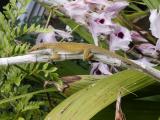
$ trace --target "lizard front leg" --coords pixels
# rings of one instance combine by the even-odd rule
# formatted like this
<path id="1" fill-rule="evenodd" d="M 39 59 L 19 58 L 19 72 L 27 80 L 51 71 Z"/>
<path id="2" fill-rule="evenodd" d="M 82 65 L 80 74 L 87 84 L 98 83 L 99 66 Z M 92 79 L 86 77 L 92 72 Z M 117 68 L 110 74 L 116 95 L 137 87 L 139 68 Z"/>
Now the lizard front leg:
<path id="1" fill-rule="evenodd" d="M 53 55 L 49 58 L 52 60 L 59 60 L 60 59 L 60 55 L 55 52 L 51 54 Z"/>
<path id="2" fill-rule="evenodd" d="M 88 60 L 86 61 L 91 60 L 92 56 L 93 58 L 93 52 L 92 54 L 90 49 L 85 49 L 83 52 L 83 58 L 84 62 L 86 60 Z"/>
<path id="3" fill-rule="evenodd" d="M 91 53 L 90 49 L 85 49 L 83 52 L 83 60 L 86 61 L 87 59 L 87 61 L 91 59 L 93 57 L 93 53 Z M 54 52 L 51 57 L 50 59 L 53 60 L 59 60 L 60 59 L 60 55 L 55 52 Z"/>

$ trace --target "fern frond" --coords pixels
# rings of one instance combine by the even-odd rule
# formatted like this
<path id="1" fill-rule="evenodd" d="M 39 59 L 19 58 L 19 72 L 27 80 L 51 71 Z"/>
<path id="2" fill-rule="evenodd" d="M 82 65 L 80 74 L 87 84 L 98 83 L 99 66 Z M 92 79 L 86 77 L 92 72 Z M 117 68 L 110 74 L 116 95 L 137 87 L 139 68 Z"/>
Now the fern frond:
<path id="1" fill-rule="evenodd" d="M 51 30 L 40 26 L 40 25 L 33 24 L 30 26 L 29 26 L 26 24 L 22 27 L 21 31 L 20 28 L 17 28 L 17 35 L 20 35 L 18 36 L 29 33 L 34 33 L 47 32 L 51 32 Z"/>
<path id="2" fill-rule="evenodd" d="M 39 109 L 40 106 L 45 105 L 45 102 L 40 102 L 42 101 L 38 102 L 31 102 L 23 108 L 22 112 L 24 112 L 30 110 Z"/>

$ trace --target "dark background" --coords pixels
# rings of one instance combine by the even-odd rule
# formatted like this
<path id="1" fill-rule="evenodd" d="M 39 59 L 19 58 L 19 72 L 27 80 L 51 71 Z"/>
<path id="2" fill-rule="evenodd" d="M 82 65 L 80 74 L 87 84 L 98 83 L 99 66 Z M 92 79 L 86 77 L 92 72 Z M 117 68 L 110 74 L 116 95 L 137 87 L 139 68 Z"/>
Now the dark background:
<path id="1" fill-rule="evenodd" d="M 8 0 L 0 0 L 0 11 L 3 11 L 3 6 L 4 6 L 10 1 Z"/>

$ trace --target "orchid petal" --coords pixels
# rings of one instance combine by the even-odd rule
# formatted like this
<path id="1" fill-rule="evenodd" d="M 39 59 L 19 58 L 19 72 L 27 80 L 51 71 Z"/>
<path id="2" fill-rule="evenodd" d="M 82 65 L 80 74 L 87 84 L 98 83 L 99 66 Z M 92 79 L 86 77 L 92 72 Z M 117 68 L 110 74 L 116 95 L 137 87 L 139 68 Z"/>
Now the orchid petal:
<path id="1" fill-rule="evenodd" d="M 129 49 L 129 45 L 132 40 L 131 37 L 130 32 L 127 28 L 120 26 L 116 26 L 118 25 L 114 26 L 114 31 L 110 36 L 109 46 L 111 51 L 117 50 L 121 50 L 119 49 L 126 51 Z"/>
<path id="2" fill-rule="evenodd" d="M 100 62 L 95 62 L 91 64 L 92 66 L 92 70 L 91 68 L 90 74 L 99 75 L 112 75 L 112 74 L 109 70 L 109 69 L 108 65 L 104 64 Z"/>
<path id="3" fill-rule="evenodd" d="M 141 51 L 144 55 L 153 56 L 151 57 L 157 58 L 158 54 L 156 51 L 156 46 L 153 45 L 149 43 L 144 43 L 142 44 L 141 44 L 135 47 L 137 48 L 137 49 Z"/>
<path id="4" fill-rule="evenodd" d="M 57 42 L 56 38 L 55 37 L 55 33 L 54 32 L 50 32 L 48 33 L 41 33 L 37 36 L 36 43 L 36 44 L 43 43 L 47 43 L 45 42 L 49 43 L 52 43 Z"/>
<path id="5" fill-rule="evenodd" d="M 152 35 L 156 37 L 156 38 L 160 38 L 160 30 L 159 32 L 160 28 L 160 14 L 157 9 L 153 9 L 155 10 L 151 10 L 151 14 L 149 18 L 150 22 L 150 29 L 152 33 Z"/>

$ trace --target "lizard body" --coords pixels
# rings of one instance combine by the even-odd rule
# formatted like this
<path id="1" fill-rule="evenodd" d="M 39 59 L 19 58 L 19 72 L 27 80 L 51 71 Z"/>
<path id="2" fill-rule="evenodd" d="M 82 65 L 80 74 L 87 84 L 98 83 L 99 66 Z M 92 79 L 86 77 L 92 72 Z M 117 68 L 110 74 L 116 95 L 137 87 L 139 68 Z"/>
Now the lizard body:
<path id="1" fill-rule="evenodd" d="M 109 51 L 103 48 L 98 47 L 92 44 L 81 43 L 67 42 L 58 42 L 56 43 L 43 43 L 33 46 L 30 50 L 30 52 L 33 51 L 45 49 L 52 49 L 55 54 L 52 56 L 54 56 L 53 59 L 58 59 L 59 56 L 55 53 L 57 52 L 61 52 L 78 53 L 82 53 L 83 55 L 83 60 L 90 60 L 93 56 L 95 54 L 101 54 L 111 58 L 115 58 L 119 60 L 124 64 L 129 67 L 144 71 L 145 72 L 147 73 L 158 80 L 160 83 L 160 74 L 157 74 L 157 72 L 160 73 L 159 71 L 151 67 L 148 68 L 150 69 L 146 69 L 143 67 L 130 60 L 123 57 L 114 53 L 114 52 Z M 152 70 L 153 72 L 150 71 Z M 156 75 L 155 73 L 156 71 Z"/>
<path id="2" fill-rule="evenodd" d="M 103 48 L 98 47 L 92 44 L 81 43 L 69 42 L 58 42 L 56 43 L 42 43 L 34 46 L 30 49 L 30 53 L 32 51 L 46 49 L 53 49 L 54 52 L 60 52 L 58 51 L 64 52 L 79 53 L 84 53 L 84 60 L 89 60 L 92 56 L 92 54 L 96 53 L 100 54 L 104 54 L 110 57 L 119 59 L 120 60 L 126 64 L 130 65 L 132 64 L 136 64 L 131 61 L 124 58 L 123 57 L 116 54 Z"/>

